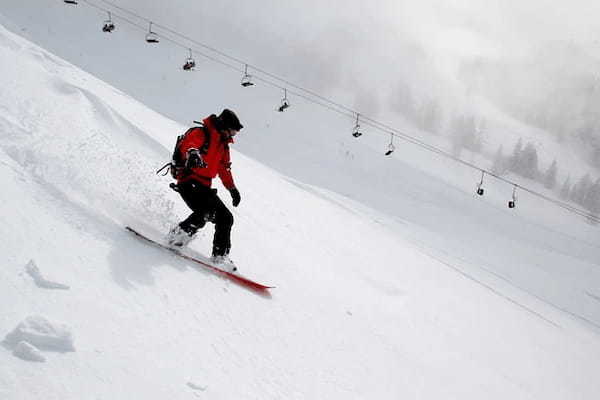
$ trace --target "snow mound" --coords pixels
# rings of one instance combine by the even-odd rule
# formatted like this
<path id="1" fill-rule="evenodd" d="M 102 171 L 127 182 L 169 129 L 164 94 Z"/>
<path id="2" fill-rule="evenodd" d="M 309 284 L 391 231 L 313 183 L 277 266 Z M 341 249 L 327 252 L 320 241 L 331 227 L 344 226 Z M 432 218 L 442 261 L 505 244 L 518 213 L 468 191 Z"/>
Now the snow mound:
<path id="1" fill-rule="evenodd" d="M 42 354 L 39 349 L 32 345 L 26 341 L 21 341 L 14 347 L 13 353 L 15 356 L 27 361 L 44 362 L 46 361 L 45 357 Z"/>
<path id="2" fill-rule="evenodd" d="M 66 352 L 75 351 L 72 335 L 68 327 L 60 323 L 52 322 L 42 316 L 29 316 L 16 327 L 13 331 L 6 335 L 5 339 L 5 343 L 8 347 L 12 347 L 14 352 L 21 354 L 25 349 L 25 353 L 32 349 L 26 349 L 28 344 L 37 348 L 49 351 L 62 352 Z M 25 346 L 22 342 L 26 342 Z"/>
<path id="3" fill-rule="evenodd" d="M 25 267 L 26 272 L 32 277 L 36 285 L 41 288 L 50 289 L 57 289 L 68 290 L 70 287 L 61 283 L 54 282 L 46 279 L 42 275 L 39 269 L 34 260 L 30 260 L 28 264 Z"/>
<path id="4" fill-rule="evenodd" d="M 187 383 L 187 386 L 196 391 L 205 391 L 207 390 L 207 386 L 201 385 L 190 381 L 190 382 Z"/>

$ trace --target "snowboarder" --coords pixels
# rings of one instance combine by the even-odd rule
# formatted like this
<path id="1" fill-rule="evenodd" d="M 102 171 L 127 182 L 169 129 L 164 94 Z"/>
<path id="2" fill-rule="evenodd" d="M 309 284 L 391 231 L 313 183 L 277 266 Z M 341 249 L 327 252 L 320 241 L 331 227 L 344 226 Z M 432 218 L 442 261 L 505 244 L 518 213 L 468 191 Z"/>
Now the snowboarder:
<path id="1" fill-rule="evenodd" d="M 216 264 L 229 265 L 231 270 L 236 270 L 228 256 L 231 248 L 230 234 L 234 220 L 232 214 L 217 195 L 217 189 L 211 188 L 212 179 L 218 175 L 226 189 L 231 193 L 233 207 L 237 207 L 241 199 L 240 194 L 234 183 L 231 168 L 229 145 L 233 142 L 233 138 L 243 127 L 235 113 L 225 108 L 219 116 L 211 115 L 203 120 L 203 126 L 192 128 L 183 136 L 175 151 L 179 153 L 184 166 L 176 175 L 177 183 L 174 187 L 179 193 L 189 208 L 193 211 L 191 215 L 177 225 L 169 232 L 168 239 L 169 246 L 183 247 L 191 241 L 198 230 L 204 227 L 208 220 L 215 224 L 212 253 L 212 262 Z"/>

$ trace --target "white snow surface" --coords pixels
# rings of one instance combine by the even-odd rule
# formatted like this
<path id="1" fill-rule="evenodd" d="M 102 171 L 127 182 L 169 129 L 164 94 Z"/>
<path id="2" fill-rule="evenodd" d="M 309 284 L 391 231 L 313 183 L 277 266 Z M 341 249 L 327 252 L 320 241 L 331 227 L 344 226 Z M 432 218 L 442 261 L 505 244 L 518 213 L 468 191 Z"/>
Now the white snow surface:
<path id="1" fill-rule="evenodd" d="M 61 283 L 52 281 L 47 279 L 43 276 L 36 263 L 31 259 L 25 267 L 26 272 L 31 276 L 34 282 L 38 287 L 48 289 L 55 289 L 68 290 L 69 286 Z"/>
<path id="2" fill-rule="evenodd" d="M 45 362 L 45 358 L 38 348 L 26 341 L 23 340 L 18 342 L 15 346 L 13 351 L 13 355 L 27 361 Z"/>
<path id="3" fill-rule="evenodd" d="M 28 317 L 17 326 L 13 331 L 6 335 L 4 343 L 7 347 L 15 346 L 15 351 L 22 353 L 24 348 L 28 348 L 27 352 L 31 352 L 34 347 L 51 351 L 65 352 L 74 351 L 74 347 L 72 334 L 68 327 L 63 324 L 50 321 L 42 316 L 36 315 Z"/>
<path id="4" fill-rule="evenodd" d="M 234 150 L 234 174 L 243 199 L 235 214 L 232 257 L 244 275 L 275 287 L 267 297 L 257 295 L 158 248 L 150 247 L 124 230 L 124 225 L 147 226 L 162 232 L 189 213 L 179 196 L 168 188 L 169 179 L 153 174 L 168 158 L 175 137 L 187 128 L 158 114 L 123 93 L 0 27 L 0 184 L 2 188 L 0 298 L 0 392 L 0 399 L 245 399 L 596 399 L 600 390 L 600 257 L 598 228 L 523 195 L 516 210 L 507 210 L 500 188 L 488 187 L 489 196 L 483 199 L 472 195 L 476 178 L 441 161 L 419 170 L 420 154 L 404 154 L 402 160 L 368 161 L 370 154 L 352 149 L 329 158 L 315 151 L 315 163 L 301 166 L 339 177 L 339 163 L 347 162 L 347 196 L 382 199 L 377 211 L 346 196 L 289 178 Z M 33 284 L 22 268 L 32 258 L 54 279 L 68 280 L 70 290 L 45 290 Z M 204 254 L 209 252 L 212 233 L 210 226 L 190 247 Z M 458 179 L 452 185 L 435 176 L 447 176 L 450 169 Z M 362 178 L 372 173 L 372 186 L 365 187 Z M 385 177 L 374 172 L 396 170 Z M 217 183 L 225 201 L 229 194 Z"/>

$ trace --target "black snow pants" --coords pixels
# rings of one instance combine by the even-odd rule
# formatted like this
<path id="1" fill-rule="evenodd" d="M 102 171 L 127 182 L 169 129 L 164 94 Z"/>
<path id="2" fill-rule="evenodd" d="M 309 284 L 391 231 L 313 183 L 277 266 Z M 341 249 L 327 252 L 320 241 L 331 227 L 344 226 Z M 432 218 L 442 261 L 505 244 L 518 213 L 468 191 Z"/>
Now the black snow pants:
<path id="1" fill-rule="evenodd" d="M 232 214 L 217 195 L 217 190 L 205 186 L 197 182 L 190 181 L 177 184 L 180 195 L 188 206 L 193 212 L 191 215 L 179 224 L 182 229 L 191 234 L 204 227 L 207 221 L 215 223 L 215 231 L 213 241 L 212 256 L 221 256 L 229 254 L 231 246 L 230 236 L 232 227 L 234 220 Z"/>

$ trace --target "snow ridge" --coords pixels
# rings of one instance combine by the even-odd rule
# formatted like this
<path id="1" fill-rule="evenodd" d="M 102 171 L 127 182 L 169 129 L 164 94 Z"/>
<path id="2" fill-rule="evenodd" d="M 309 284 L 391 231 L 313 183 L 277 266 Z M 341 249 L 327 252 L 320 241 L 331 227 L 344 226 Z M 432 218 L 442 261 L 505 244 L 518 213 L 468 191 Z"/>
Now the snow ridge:
<path id="1" fill-rule="evenodd" d="M 32 277 L 36 285 L 41 288 L 50 289 L 55 289 L 68 290 L 69 286 L 64 284 L 51 281 L 43 277 L 39 269 L 34 260 L 30 260 L 28 264 L 25 267 L 26 272 Z"/>
<path id="2" fill-rule="evenodd" d="M 15 329 L 6 335 L 3 343 L 7 348 L 12 349 L 15 356 L 29 361 L 46 361 L 41 351 L 62 352 L 70 352 L 75 351 L 72 334 L 68 327 L 62 323 L 53 322 L 42 316 L 35 315 L 28 317 L 19 324 Z"/>

